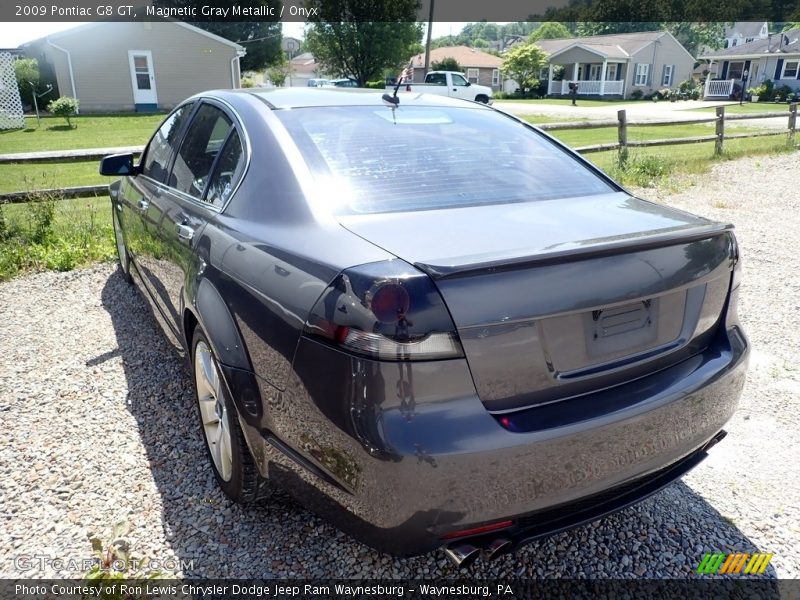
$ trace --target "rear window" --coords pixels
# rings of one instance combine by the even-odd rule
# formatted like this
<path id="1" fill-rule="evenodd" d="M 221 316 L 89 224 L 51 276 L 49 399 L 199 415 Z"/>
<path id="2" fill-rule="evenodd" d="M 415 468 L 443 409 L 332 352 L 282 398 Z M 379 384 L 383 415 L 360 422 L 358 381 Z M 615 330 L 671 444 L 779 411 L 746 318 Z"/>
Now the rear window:
<path id="1" fill-rule="evenodd" d="M 332 107 L 299 109 L 275 112 L 289 131 L 337 214 L 357 214 L 424 210 L 518 202 L 600 194 L 616 191 L 611 185 L 543 136 L 498 113 L 470 108 L 409 107 L 401 105 L 396 111 L 386 107 Z"/>

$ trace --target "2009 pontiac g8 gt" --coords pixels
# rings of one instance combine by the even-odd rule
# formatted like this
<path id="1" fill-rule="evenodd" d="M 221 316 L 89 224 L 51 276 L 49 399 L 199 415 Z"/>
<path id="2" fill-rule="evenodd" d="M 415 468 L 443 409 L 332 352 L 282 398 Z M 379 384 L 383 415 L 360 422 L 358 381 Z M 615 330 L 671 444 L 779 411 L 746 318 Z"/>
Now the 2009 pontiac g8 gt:
<path id="1" fill-rule="evenodd" d="M 748 344 L 736 314 L 740 259 L 732 227 L 638 199 L 573 152 L 534 127 L 481 104 L 406 93 L 396 105 L 369 91 L 325 89 L 208 92 L 189 99 L 167 116 L 136 164 L 130 154 L 105 158 L 100 172 L 124 176 L 110 187 L 121 272 L 139 284 L 170 339 L 189 358 L 210 462 L 221 488 L 233 501 L 254 501 L 267 484 L 285 487 L 300 501 L 372 547 L 398 554 L 415 554 L 443 546 L 456 564 L 468 564 L 483 549 L 491 558 L 532 539 L 586 522 L 642 499 L 683 475 L 723 436 L 744 382 Z"/>

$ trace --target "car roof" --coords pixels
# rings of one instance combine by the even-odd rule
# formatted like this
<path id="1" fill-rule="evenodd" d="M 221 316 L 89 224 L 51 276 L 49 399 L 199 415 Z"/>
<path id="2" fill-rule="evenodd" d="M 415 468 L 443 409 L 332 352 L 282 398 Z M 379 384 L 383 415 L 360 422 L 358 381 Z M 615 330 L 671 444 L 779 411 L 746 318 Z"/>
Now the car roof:
<path id="1" fill-rule="evenodd" d="M 201 94 L 202 96 L 219 97 L 223 99 L 229 94 L 248 94 L 258 98 L 274 109 L 285 109 L 313 107 L 360 106 L 373 106 L 386 104 L 382 97 L 387 92 L 383 90 L 352 88 L 340 88 L 293 87 L 272 89 L 254 88 L 235 90 L 220 90 Z M 438 95 L 402 92 L 399 93 L 400 105 L 474 108 L 490 110 L 486 106 Z"/>

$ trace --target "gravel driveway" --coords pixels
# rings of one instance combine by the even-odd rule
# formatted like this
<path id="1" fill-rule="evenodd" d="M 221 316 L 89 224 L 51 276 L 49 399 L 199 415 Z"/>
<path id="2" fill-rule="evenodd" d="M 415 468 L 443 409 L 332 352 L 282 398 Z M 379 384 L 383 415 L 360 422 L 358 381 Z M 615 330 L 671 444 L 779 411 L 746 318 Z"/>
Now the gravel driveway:
<path id="1" fill-rule="evenodd" d="M 456 576 L 441 552 L 411 559 L 394 559 L 360 545 L 278 493 L 255 508 L 242 509 L 227 502 L 216 487 L 204 453 L 187 374 L 158 329 L 140 295 L 125 284 L 113 265 L 106 264 L 75 272 L 38 274 L 0 285 L 0 418 L 5 436 L 0 449 L 0 577 L 78 575 L 63 565 L 24 561 L 33 556 L 78 560 L 92 555 L 87 532 L 109 535 L 113 523 L 126 518 L 133 528 L 129 536 L 133 549 L 189 576 L 249 577 Z M 797 480 L 800 439 L 800 278 L 800 259 L 796 244 L 799 208 L 797 154 L 766 158 L 752 158 L 719 164 L 710 175 L 685 180 L 685 191 L 658 201 L 737 224 L 745 263 L 741 314 L 754 346 L 751 374 L 739 410 L 728 426 L 730 436 L 712 450 L 710 458 L 687 477 L 648 500 L 611 517 L 531 545 L 516 554 L 490 563 L 478 561 L 471 572 L 477 577 L 503 576 L 552 577 L 691 577 L 704 552 L 761 551 L 774 553 L 769 576 L 800 577 L 800 485 Z M 641 194 L 658 197 L 652 189 Z"/>

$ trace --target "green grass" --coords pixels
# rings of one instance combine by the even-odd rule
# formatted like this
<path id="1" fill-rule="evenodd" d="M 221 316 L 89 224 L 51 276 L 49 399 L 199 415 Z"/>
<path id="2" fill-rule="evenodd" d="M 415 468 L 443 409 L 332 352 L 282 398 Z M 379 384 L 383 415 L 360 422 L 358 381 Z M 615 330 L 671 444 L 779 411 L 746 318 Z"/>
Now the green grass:
<path id="1" fill-rule="evenodd" d="M 571 105 L 573 101 L 569 98 L 542 98 L 540 99 L 497 99 L 494 103 L 519 103 L 530 104 L 553 105 Z M 587 99 L 577 98 L 577 107 L 606 106 L 614 105 L 619 106 L 634 104 L 637 101 L 623 100 L 611 100 Z"/>
<path id="2" fill-rule="evenodd" d="M 775 112 L 777 117 L 784 113 L 788 119 L 789 109 L 789 104 L 779 104 L 767 102 L 760 102 L 758 103 L 745 103 L 741 105 L 737 103 L 725 104 L 725 110 L 726 114 L 747 114 L 769 112 Z M 706 112 L 715 113 L 716 107 L 712 106 L 694 109 L 689 109 L 695 112 Z"/>
<path id="3" fill-rule="evenodd" d="M 587 117 L 571 117 L 554 115 L 532 114 L 527 114 L 525 115 L 520 115 L 521 118 L 533 124 L 539 125 L 547 123 L 552 123 L 556 122 L 560 123 L 569 121 L 570 122 L 581 122 L 589 120 Z"/>
<path id="4" fill-rule="evenodd" d="M 95 148 L 136 145 L 144 145 L 164 117 L 164 114 L 134 114 L 130 115 L 80 116 L 72 117 L 73 127 L 68 129 L 63 118 L 55 117 L 43 117 L 38 128 L 35 117 L 26 117 L 26 128 L 21 130 L 7 131 L 0 132 L 0 154 L 10 153 L 70 149 Z"/>
<path id="5" fill-rule="evenodd" d="M 586 158 L 625 185 L 641 187 L 665 187 L 669 189 L 679 189 L 676 180 L 679 175 L 705 173 L 717 162 L 739 158 L 745 156 L 777 154 L 787 152 L 797 152 L 799 148 L 797 144 L 790 145 L 782 135 L 773 137 L 749 138 L 725 141 L 723 155 L 714 157 L 714 142 L 709 142 L 649 148 L 633 148 L 629 150 L 629 163 L 624 169 L 619 166 L 617 151 L 587 154 Z"/>
<path id="6" fill-rule="evenodd" d="M 0 194 L 9 192 L 48 189 L 98 184 L 109 183 L 113 178 L 101 176 L 98 171 L 99 161 L 94 160 L 85 162 L 0 164 Z"/>
<path id="7" fill-rule="evenodd" d="M 113 259 L 116 251 L 113 239 L 110 202 L 108 198 L 60 199 L 56 196 L 22 204 L 0 204 L 0 281 L 28 272 L 48 269 L 66 271 L 94 262 Z"/>

